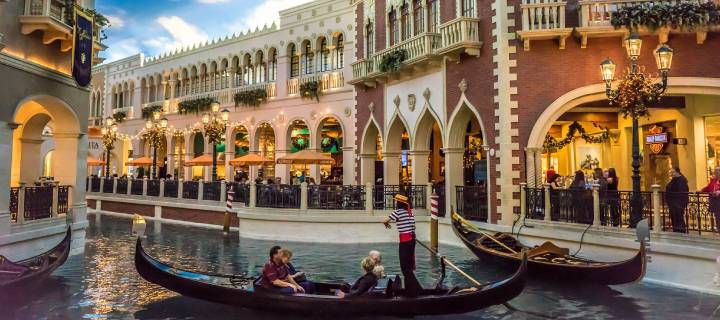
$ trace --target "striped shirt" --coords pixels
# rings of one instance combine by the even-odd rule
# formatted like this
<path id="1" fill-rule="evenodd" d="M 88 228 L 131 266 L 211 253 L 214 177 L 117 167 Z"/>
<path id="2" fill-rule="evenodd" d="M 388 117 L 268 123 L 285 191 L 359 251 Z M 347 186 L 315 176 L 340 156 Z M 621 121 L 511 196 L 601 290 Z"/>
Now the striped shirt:
<path id="1" fill-rule="evenodd" d="M 403 209 L 397 209 L 388 216 L 390 220 L 396 223 L 399 234 L 407 234 L 415 232 L 415 220 L 414 216 L 409 214 L 407 210 Z"/>

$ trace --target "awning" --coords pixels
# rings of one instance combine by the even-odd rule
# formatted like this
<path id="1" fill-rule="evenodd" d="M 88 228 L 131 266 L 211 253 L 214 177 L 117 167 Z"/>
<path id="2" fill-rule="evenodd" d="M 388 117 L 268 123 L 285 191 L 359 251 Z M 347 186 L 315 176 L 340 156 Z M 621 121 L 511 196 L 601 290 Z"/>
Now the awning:
<path id="1" fill-rule="evenodd" d="M 202 155 L 200 156 L 192 159 L 186 162 L 184 165 L 188 167 L 197 166 L 211 166 L 212 164 L 212 157 L 209 155 Z"/>
<path id="2" fill-rule="evenodd" d="M 87 158 L 87 165 L 90 166 L 104 166 L 105 164 L 105 162 L 101 160 L 93 158 L 89 156 Z"/>
<path id="3" fill-rule="evenodd" d="M 128 166 L 148 166 L 152 165 L 152 159 L 148 157 L 143 157 L 127 161 L 126 164 Z"/>
<path id="4" fill-rule="evenodd" d="M 288 155 L 277 159 L 277 164 L 311 164 L 332 165 L 335 161 L 330 157 L 312 150 L 305 149 Z"/>
<path id="5" fill-rule="evenodd" d="M 243 156 L 230 160 L 230 164 L 234 166 L 246 166 L 265 165 L 272 164 L 273 161 L 256 154 L 253 153 Z"/>

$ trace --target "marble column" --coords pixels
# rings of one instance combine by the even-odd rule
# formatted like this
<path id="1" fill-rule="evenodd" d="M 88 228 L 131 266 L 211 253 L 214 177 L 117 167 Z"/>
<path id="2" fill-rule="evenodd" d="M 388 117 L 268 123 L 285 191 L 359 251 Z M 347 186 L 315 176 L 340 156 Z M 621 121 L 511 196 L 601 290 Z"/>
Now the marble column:
<path id="1" fill-rule="evenodd" d="M 398 185 L 400 181 L 399 179 L 400 173 L 400 166 L 401 162 L 400 153 L 393 153 L 387 152 L 383 154 L 384 170 L 384 185 Z"/>
<path id="2" fill-rule="evenodd" d="M 360 154 L 361 177 L 360 182 L 364 185 L 368 183 L 373 185 L 376 183 L 375 178 L 375 162 L 377 158 L 377 154 Z"/>
<path id="3" fill-rule="evenodd" d="M 357 181 L 355 178 L 355 147 L 342 147 L 343 157 L 343 185 L 356 185 Z"/>
<path id="4" fill-rule="evenodd" d="M 430 173 L 429 160 L 430 150 L 413 150 L 409 152 L 412 159 L 412 177 L 411 177 L 413 185 L 423 185 L 427 184 L 430 180 L 429 173 Z"/>
<path id="5" fill-rule="evenodd" d="M 7 192 L 11 186 L 11 167 L 13 152 L 12 154 L 13 144 L 13 129 L 9 126 L 7 122 L 0 121 L 0 163 L 5 164 L 0 166 L 0 185 L 5 192 L 0 192 L 0 234 L 9 234 L 10 228 L 9 208 L 10 202 L 9 192 Z"/>
<path id="6" fill-rule="evenodd" d="M 446 212 L 449 214 L 451 206 L 455 206 L 456 200 L 456 187 L 464 185 L 463 169 L 464 148 L 444 148 L 446 168 L 445 178 L 446 196 Z"/>

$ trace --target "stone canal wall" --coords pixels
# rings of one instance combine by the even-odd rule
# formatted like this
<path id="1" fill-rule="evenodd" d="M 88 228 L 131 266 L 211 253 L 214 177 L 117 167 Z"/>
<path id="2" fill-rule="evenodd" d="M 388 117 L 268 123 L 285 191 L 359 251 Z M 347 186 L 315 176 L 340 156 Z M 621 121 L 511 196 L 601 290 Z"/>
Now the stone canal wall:
<path id="1" fill-rule="evenodd" d="M 361 210 L 352 211 L 308 210 L 240 207 L 234 209 L 235 214 L 232 222 L 233 230 L 238 231 L 241 237 L 268 240 L 307 242 L 352 243 L 394 242 L 398 239 L 395 230 L 386 230 L 380 223 L 388 212 L 380 210 L 369 213 Z M 652 233 L 649 254 L 651 258 L 644 281 L 669 286 L 720 295 L 720 288 L 712 281 L 717 271 L 715 260 L 720 254 L 720 239 L 662 232 Z M 560 246 L 569 248 L 571 253 L 578 252 L 579 256 L 601 261 L 619 261 L 631 258 L 639 248 L 633 230 L 596 226 L 589 228 L 583 237 L 586 226 L 559 222 L 551 222 L 526 220 L 522 228 L 519 224 L 514 227 L 476 222 L 478 227 L 488 232 L 520 232 L 519 240 L 528 245 L 538 245 L 546 241 L 551 241 Z M 225 207 L 216 202 L 174 200 L 165 202 L 134 197 L 88 195 L 88 212 L 130 217 L 136 213 L 145 216 L 149 220 L 221 229 Z M 439 242 L 443 245 L 463 246 L 452 232 L 448 219 L 441 219 L 439 231 Z M 418 213 L 417 233 L 420 240 L 429 241 L 429 216 Z"/>

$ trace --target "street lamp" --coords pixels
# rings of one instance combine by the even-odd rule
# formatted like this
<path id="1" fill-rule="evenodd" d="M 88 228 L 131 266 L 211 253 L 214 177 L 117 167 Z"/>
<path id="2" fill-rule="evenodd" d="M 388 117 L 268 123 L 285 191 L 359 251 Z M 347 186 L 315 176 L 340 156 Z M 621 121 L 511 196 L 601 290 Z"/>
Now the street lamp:
<path id="1" fill-rule="evenodd" d="M 211 113 L 204 113 L 202 116 L 202 122 L 204 126 L 205 132 L 208 137 L 208 141 L 212 144 L 212 181 L 217 181 L 217 154 L 216 145 L 223 140 L 229 118 L 230 111 L 226 109 L 220 110 L 220 104 L 214 101 L 211 105 Z"/>
<path id="2" fill-rule="evenodd" d="M 160 118 L 161 114 L 159 111 L 153 112 L 151 120 L 147 120 L 145 126 L 145 132 L 142 137 L 147 141 L 153 149 L 152 161 L 151 176 L 152 178 L 157 179 L 157 148 L 161 145 L 166 133 L 168 122 L 168 118 Z"/>
<path id="3" fill-rule="evenodd" d="M 108 179 L 110 175 L 110 155 L 111 151 L 114 147 L 115 140 L 117 139 L 118 133 L 118 127 L 113 118 L 109 117 L 106 118 L 102 128 L 101 127 L 101 132 L 104 146 L 106 150 L 106 158 L 105 175 Z"/>
<path id="4" fill-rule="evenodd" d="M 606 95 L 611 105 L 617 105 L 625 118 L 632 117 L 632 188 L 630 222 L 630 226 L 634 227 L 642 219 L 643 203 L 641 189 L 639 137 L 639 130 L 638 117 L 643 116 L 649 116 L 648 105 L 657 102 L 665 93 L 667 86 L 667 79 L 672 62 L 673 50 L 665 44 L 661 45 L 654 53 L 657 66 L 661 78 L 659 83 L 653 83 L 650 77 L 644 74 L 638 65 L 643 40 L 634 32 L 625 41 L 626 51 L 631 65 L 625 76 L 618 85 L 617 89 L 612 88 L 616 66 L 609 58 L 600 63 L 602 77 L 606 85 Z"/>

